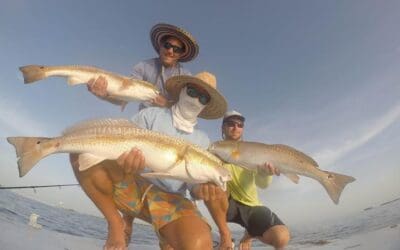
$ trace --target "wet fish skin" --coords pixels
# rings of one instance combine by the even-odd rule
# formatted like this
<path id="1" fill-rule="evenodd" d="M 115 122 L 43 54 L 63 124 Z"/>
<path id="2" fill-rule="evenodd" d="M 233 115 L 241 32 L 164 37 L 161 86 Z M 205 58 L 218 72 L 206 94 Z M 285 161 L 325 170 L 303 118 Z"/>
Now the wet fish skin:
<path id="1" fill-rule="evenodd" d="M 306 176 L 316 180 L 323 186 L 334 203 L 338 205 L 340 196 L 345 186 L 349 183 L 355 181 L 355 178 L 337 173 L 326 171 L 320 169 L 317 162 L 309 156 L 298 150 L 289 146 L 280 144 L 265 144 L 256 142 L 240 141 L 233 141 L 225 140 L 215 142 L 209 147 L 209 151 L 216 155 L 221 159 L 225 161 L 242 167 L 254 171 L 261 165 L 265 163 L 272 163 L 284 175 L 296 183 L 298 183 L 299 175 Z"/>
<path id="2" fill-rule="evenodd" d="M 83 171 L 97 164 L 106 159 L 115 160 L 123 153 L 135 147 L 141 150 L 146 160 L 146 166 L 155 171 L 150 173 L 143 173 L 142 175 L 149 178 L 169 178 L 181 180 L 190 183 L 200 183 L 213 182 L 225 189 L 225 184 L 230 178 L 230 172 L 223 167 L 220 159 L 207 151 L 186 141 L 157 132 L 139 128 L 128 120 L 118 119 L 107 119 L 84 122 L 65 130 L 62 136 L 52 138 L 40 137 L 7 137 L 8 142 L 14 146 L 17 154 L 20 178 L 25 175 L 42 159 L 51 154 L 60 153 L 79 153 L 79 162 L 80 170 Z"/>
<path id="3" fill-rule="evenodd" d="M 27 65 L 19 68 L 22 73 L 26 84 L 35 82 L 50 77 L 66 77 L 69 85 L 85 84 L 92 79 L 97 79 L 100 75 L 106 78 L 108 83 L 107 86 L 107 90 L 108 96 L 104 98 L 116 103 L 116 100 L 123 108 L 127 102 L 136 101 L 150 101 L 156 97 L 159 93 L 159 90 L 152 84 L 148 82 L 131 78 L 114 73 L 106 71 L 97 67 L 78 65 L 53 66 L 35 65 Z"/>

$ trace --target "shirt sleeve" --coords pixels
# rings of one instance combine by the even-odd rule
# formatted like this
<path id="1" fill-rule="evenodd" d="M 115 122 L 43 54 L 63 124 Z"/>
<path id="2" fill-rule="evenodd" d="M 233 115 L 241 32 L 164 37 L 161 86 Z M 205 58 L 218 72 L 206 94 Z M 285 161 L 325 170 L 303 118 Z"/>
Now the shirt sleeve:
<path id="1" fill-rule="evenodd" d="M 153 119 L 152 118 L 152 113 L 150 108 L 146 108 L 139 111 L 139 113 L 138 113 L 131 118 L 131 121 L 141 128 L 147 129 L 151 129 L 152 125 L 152 120 L 155 120 Z"/>
<path id="2" fill-rule="evenodd" d="M 140 62 L 133 67 L 133 72 L 132 70 L 131 76 L 133 79 L 144 80 L 145 65 L 144 62 Z"/>
<path id="3" fill-rule="evenodd" d="M 255 182 L 257 186 L 258 187 L 263 189 L 267 188 L 272 181 L 272 175 L 262 176 L 256 173 L 255 174 Z"/>
<path id="4" fill-rule="evenodd" d="M 189 70 L 185 68 L 181 68 L 181 75 L 187 75 L 192 76 L 192 74 Z"/>

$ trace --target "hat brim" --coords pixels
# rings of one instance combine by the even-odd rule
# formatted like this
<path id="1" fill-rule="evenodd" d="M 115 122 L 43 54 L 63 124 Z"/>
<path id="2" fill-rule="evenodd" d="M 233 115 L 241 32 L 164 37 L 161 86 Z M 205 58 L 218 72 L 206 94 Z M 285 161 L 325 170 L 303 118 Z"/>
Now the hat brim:
<path id="1" fill-rule="evenodd" d="M 199 51 L 199 47 L 196 41 L 192 35 L 186 31 L 178 27 L 168 24 L 161 23 L 156 25 L 151 29 L 150 36 L 151 41 L 153 46 L 155 50 L 159 53 L 160 47 L 162 40 L 165 36 L 171 36 L 175 37 L 181 41 L 185 47 L 185 51 L 181 55 L 179 62 L 187 62 L 192 60 L 198 55 Z"/>
<path id="2" fill-rule="evenodd" d="M 227 103 L 224 97 L 214 88 L 200 79 L 193 76 L 182 75 L 180 76 L 175 76 L 168 79 L 166 83 L 166 89 L 169 93 L 170 97 L 173 101 L 177 101 L 181 90 L 187 83 L 192 83 L 197 85 L 205 89 L 210 96 L 210 100 L 198 116 L 205 119 L 214 119 L 221 118 L 227 110 Z"/>

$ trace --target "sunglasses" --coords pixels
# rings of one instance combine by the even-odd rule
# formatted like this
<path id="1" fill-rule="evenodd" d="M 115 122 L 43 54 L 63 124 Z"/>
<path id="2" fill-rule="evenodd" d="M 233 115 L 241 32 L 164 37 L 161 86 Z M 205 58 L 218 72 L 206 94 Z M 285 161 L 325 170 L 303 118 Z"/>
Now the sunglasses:
<path id="1" fill-rule="evenodd" d="M 205 93 L 201 93 L 199 90 L 194 87 L 190 85 L 187 85 L 186 90 L 187 95 L 193 98 L 198 98 L 200 103 L 203 105 L 205 105 L 210 102 L 210 97 L 209 95 Z"/>
<path id="2" fill-rule="evenodd" d="M 225 125 L 229 127 L 233 127 L 237 126 L 239 128 L 243 128 L 244 126 L 244 124 L 242 123 L 237 122 L 233 121 L 227 121 L 223 123 L 225 124 Z"/>
<path id="3" fill-rule="evenodd" d="M 184 49 L 180 47 L 174 45 L 168 42 L 165 42 L 163 45 L 164 48 L 168 50 L 168 49 L 172 48 L 174 53 L 181 54 L 184 52 Z"/>

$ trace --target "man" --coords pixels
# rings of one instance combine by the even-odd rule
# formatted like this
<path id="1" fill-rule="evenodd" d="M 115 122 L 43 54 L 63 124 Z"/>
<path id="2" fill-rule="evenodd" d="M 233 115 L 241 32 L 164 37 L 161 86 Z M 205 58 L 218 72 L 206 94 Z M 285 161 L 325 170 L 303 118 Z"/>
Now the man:
<path id="1" fill-rule="evenodd" d="M 80 172 L 77 160 L 78 155 L 71 155 L 71 162 L 77 178 L 83 189 L 92 200 L 102 213 L 107 221 L 109 232 L 104 249 L 125 249 L 126 241 L 124 235 L 125 220 L 120 216 L 118 209 L 131 218 L 137 217 L 152 224 L 160 240 L 162 247 L 169 246 L 175 249 L 212 249 L 212 241 L 210 228 L 193 203 L 185 195 L 188 190 L 195 198 L 206 200 L 220 199 L 223 194 L 223 190 L 213 184 L 189 185 L 185 182 L 168 179 L 145 179 L 138 174 L 145 168 L 145 160 L 139 149 L 135 148 L 123 154 L 115 161 L 105 161 L 86 171 Z M 205 148 L 209 146 L 209 138 L 204 132 L 196 128 L 198 116 L 205 119 L 215 119 L 221 117 L 226 110 L 227 105 L 225 99 L 216 89 L 216 79 L 211 73 L 203 72 L 193 76 L 174 76 L 166 81 L 166 90 L 175 104 L 169 108 L 150 107 L 142 110 L 133 117 L 133 122 L 144 128 L 157 131 L 184 139 Z"/>
<path id="2" fill-rule="evenodd" d="M 191 75 L 191 73 L 186 69 L 182 67 L 181 62 L 188 62 L 196 58 L 199 52 L 199 47 L 193 36 L 188 32 L 180 28 L 173 25 L 163 23 L 159 23 L 152 28 L 150 32 L 150 37 L 152 44 L 158 55 L 158 57 L 142 61 L 135 65 L 133 68 L 132 78 L 147 81 L 157 86 L 160 90 L 160 95 L 152 101 L 151 105 L 162 107 L 165 107 L 172 104 L 169 100 L 168 93 L 165 88 L 165 84 L 167 79 L 173 76 L 184 75 Z M 100 98 L 107 96 L 106 88 L 107 84 L 106 79 L 100 77 L 99 79 L 90 81 L 88 85 L 88 89 Z M 141 103 L 139 109 L 146 108 L 149 104 Z M 120 101 L 116 100 L 111 103 L 121 105 Z"/>
<path id="3" fill-rule="evenodd" d="M 213 200 L 205 202 L 219 229 L 221 238 L 220 249 L 231 249 L 231 235 L 226 222 L 231 222 L 239 224 L 246 229 L 244 236 L 241 240 L 239 249 L 250 249 L 252 238 L 256 238 L 265 243 L 273 246 L 277 249 L 283 249 L 287 244 L 290 237 L 288 228 L 283 223 L 270 209 L 262 205 L 258 197 L 257 188 L 266 188 L 272 180 L 272 175 L 279 175 L 279 171 L 270 164 L 267 163 L 259 167 L 257 173 L 231 164 L 225 165 L 231 171 L 232 180 L 228 182 L 228 199 Z M 242 140 L 245 118 L 238 111 L 230 111 L 225 114 L 222 123 L 222 136 L 224 140 L 232 140 L 237 141 Z"/>

